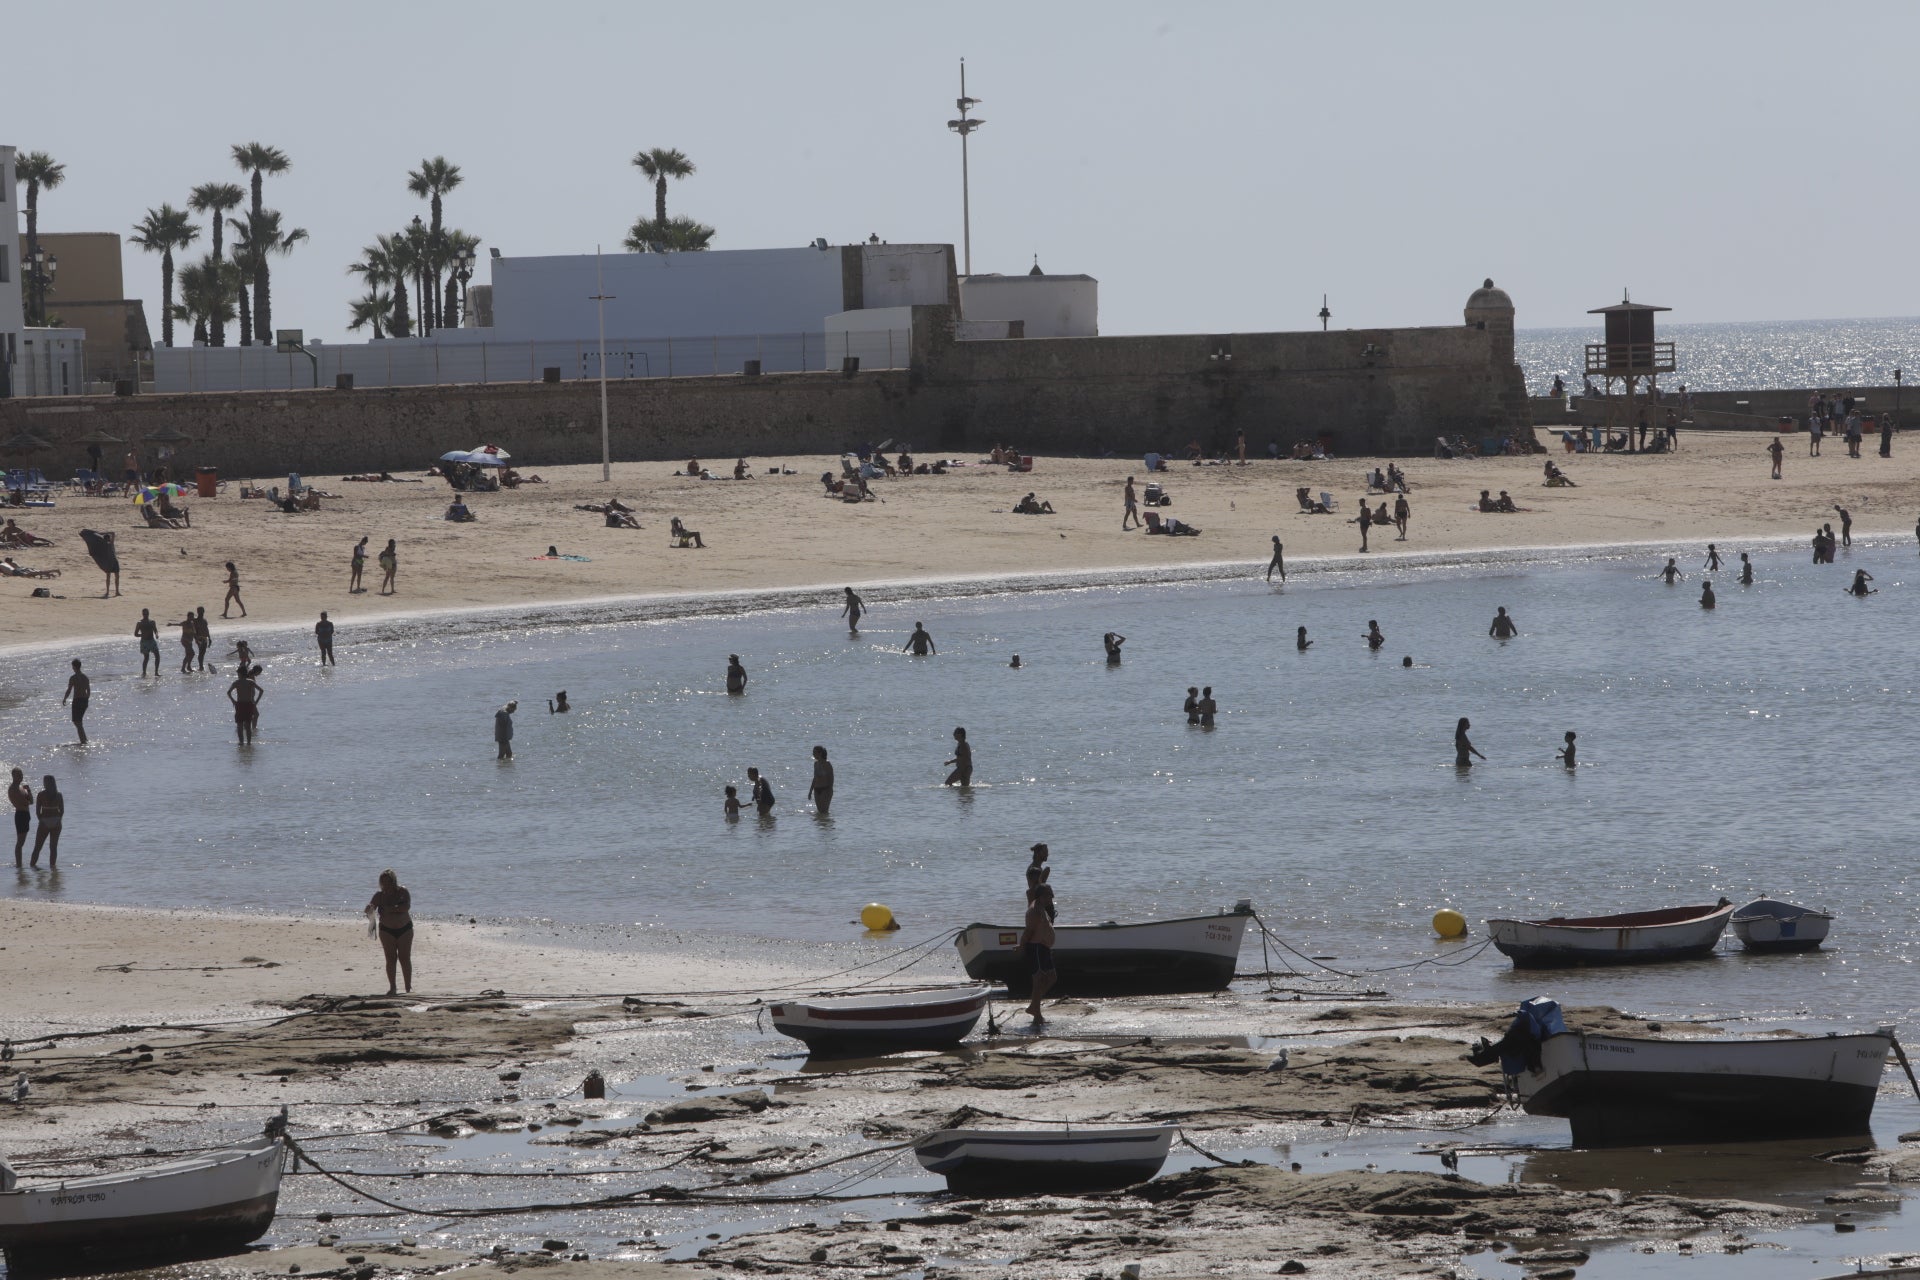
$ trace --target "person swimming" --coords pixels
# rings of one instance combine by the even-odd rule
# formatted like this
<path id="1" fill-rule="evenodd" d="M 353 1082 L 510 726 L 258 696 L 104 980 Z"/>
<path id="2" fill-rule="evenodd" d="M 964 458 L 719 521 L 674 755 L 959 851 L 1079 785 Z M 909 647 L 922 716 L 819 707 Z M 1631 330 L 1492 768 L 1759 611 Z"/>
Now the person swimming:
<path id="1" fill-rule="evenodd" d="M 1864 568 L 1855 571 L 1853 582 L 1845 589 L 1847 593 L 1856 597 L 1862 597 L 1876 593 L 1876 589 L 1871 588 L 1866 585 L 1874 579 Z"/>
<path id="2" fill-rule="evenodd" d="M 1368 630 L 1364 637 L 1371 651 L 1378 651 L 1384 644 L 1386 638 L 1379 628 L 1377 621 L 1369 619 Z"/>
<path id="3" fill-rule="evenodd" d="M 1710 581 L 1704 581 L 1699 603 L 1701 608 L 1707 610 L 1713 610 L 1716 606 L 1716 598 Z"/>
<path id="4" fill-rule="evenodd" d="M 1296 642 L 1296 650 L 1304 653 L 1313 643 L 1307 636 L 1307 628 L 1303 625 L 1297 627 Z"/>
<path id="5" fill-rule="evenodd" d="M 571 709 L 567 699 L 567 694 L 565 690 L 557 691 L 555 698 L 549 700 L 549 706 L 550 714 L 559 713 L 568 713 Z"/>

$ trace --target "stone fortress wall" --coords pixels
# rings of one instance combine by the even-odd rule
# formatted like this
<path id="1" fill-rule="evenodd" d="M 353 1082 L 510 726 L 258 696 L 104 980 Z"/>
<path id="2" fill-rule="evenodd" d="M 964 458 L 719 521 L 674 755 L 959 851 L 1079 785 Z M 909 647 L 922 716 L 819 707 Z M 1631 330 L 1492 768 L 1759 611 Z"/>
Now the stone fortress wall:
<path id="1" fill-rule="evenodd" d="M 976 452 L 1002 441 L 1031 454 L 1180 453 L 1195 439 L 1208 451 L 1229 449 L 1243 430 L 1252 456 L 1320 437 L 1338 454 L 1429 452 L 1437 433 L 1482 439 L 1527 429 L 1531 415 L 1513 350 L 1513 303 L 1489 281 L 1470 298 L 1463 325 L 1326 332 L 955 341 L 952 306 L 913 307 L 912 360 L 906 371 L 711 376 L 610 382 L 610 439 L 615 459 L 729 460 L 831 454 L 858 443 L 889 440 L 927 455 Z M 378 389 L 188 394 L 0 401 L 0 433 L 29 432 L 55 448 L 27 459 L 59 477 L 86 463 L 81 437 L 97 431 L 131 442 L 168 426 L 192 438 L 175 450 L 177 467 L 212 466 L 236 476 L 332 475 L 365 470 L 417 471 L 449 449 L 499 442 L 529 468 L 599 460 L 599 384 L 576 381 Z M 126 445 L 107 445 L 106 466 L 116 472 Z"/>

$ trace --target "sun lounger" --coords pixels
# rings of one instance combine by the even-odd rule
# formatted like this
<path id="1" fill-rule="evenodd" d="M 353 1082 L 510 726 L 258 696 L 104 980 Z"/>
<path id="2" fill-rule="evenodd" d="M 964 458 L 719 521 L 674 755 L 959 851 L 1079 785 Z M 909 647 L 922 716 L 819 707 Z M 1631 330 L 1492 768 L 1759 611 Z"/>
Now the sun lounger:
<path id="1" fill-rule="evenodd" d="M 1334 512 L 1339 509 L 1337 499 L 1328 491 L 1320 491 L 1319 498 L 1321 505 L 1329 512 Z"/>

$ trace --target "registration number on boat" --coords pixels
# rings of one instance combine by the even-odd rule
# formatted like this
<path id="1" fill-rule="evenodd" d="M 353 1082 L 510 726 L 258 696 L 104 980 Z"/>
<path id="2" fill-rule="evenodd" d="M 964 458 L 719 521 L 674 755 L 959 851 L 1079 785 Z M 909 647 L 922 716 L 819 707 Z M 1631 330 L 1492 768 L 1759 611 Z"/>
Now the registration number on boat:
<path id="1" fill-rule="evenodd" d="M 56 1194 L 50 1198 L 50 1203 L 56 1205 L 83 1204 L 104 1201 L 110 1197 L 104 1192 L 87 1192 L 85 1193 L 70 1193 Z"/>

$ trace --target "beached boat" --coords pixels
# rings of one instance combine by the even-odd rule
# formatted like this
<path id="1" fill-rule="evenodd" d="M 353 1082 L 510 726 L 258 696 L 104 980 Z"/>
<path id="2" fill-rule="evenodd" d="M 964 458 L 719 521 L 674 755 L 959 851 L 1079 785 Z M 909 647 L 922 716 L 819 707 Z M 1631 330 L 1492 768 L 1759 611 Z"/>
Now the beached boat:
<path id="1" fill-rule="evenodd" d="M 1057 925 L 1053 955 L 1058 977 L 1051 996 L 1117 995 L 1213 991 L 1225 989 L 1233 979 L 1243 936 L 1254 911 L 1250 902 L 1245 900 L 1214 915 L 1125 924 L 1110 921 L 1095 925 Z M 1020 926 L 973 923 L 960 931 L 955 941 L 967 974 L 976 980 L 1003 983 L 1014 996 L 1028 994 L 1031 966 L 1019 946 Z"/>
<path id="2" fill-rule="evenodd" d="M 1730 924 L 1736 938 L 1749 950 L 1760 952 L 1796 951 L 1818 949 L 1827 937 L 1833 917 L 1830 913 L 1763 897 L 1740 908 L 1731 915 Z"/>
<path id="3" fill-rule="evenodd" d="M 1582 1033 L 1565 1029 L 1558 1007 L 1552 1001 L 1528 1000 L 1499 1044 L 1477 1046 L 1470 1059 L 1482 1066 L 1498 1058 L 1528 1114 L 1568 1118 L 1575 1147 L 1615 1147 L 1672 1143 L 1762 1141 L 1801 1137 L 1837 1137 L 1867 1133 L 1885 1061 L 1895 1042 L 1892 1027 L 1861 1034 L 1743 1040 L 1665 1040 Z"/>
<path id="4" fill-rule="evenodd" d="M 1631 964 L 1660 962 L 1710 955 L 1726 927 L 1734 907 L 1723 897 L 1717 904 L 1681 907 L 1590 917 L 1556 917 L 1540 920 L 1488 919 L 1487 924 L 1495 946 L 1519 967 L 1555 967 L 1589 964 Z"/>
<path id="5" fill-rule="evenodd" d="M 784 1000 L 768 1008 L 774 1030 L 803 1041 L 813 1053 L 838 1055 L 947 1047 L 960 1042 L 973 1028 L 996 989 L 986 983 L 971 986 L 904 993 L 891 993 Z"/>
<path id="6" fill-rule="evenodd" d="M 928 1134 L 914 1142 L 915 1155 L 925 1168 L 946 1178 L 950 1192 L 980 1196 L 1083 1192 L 1120 1189 L 1154 1178 L 1165 1162 L 1177 1125 L 1130 1127 L 1066 1127 L 1040 1130 L 945 1130 Z"/>
<path id="7" fill-rule="evenodd" d="M 100 1175 L 20 1180 L 0 1173 L 0 1243 L 12 1274 L 76 1269 L 77 1264 L 206 1256 L 243 1247 L 265 1234 L 275 1215 L 286 1148 L 277 1128 L 254 1141 L 162 1163 Z"/>

